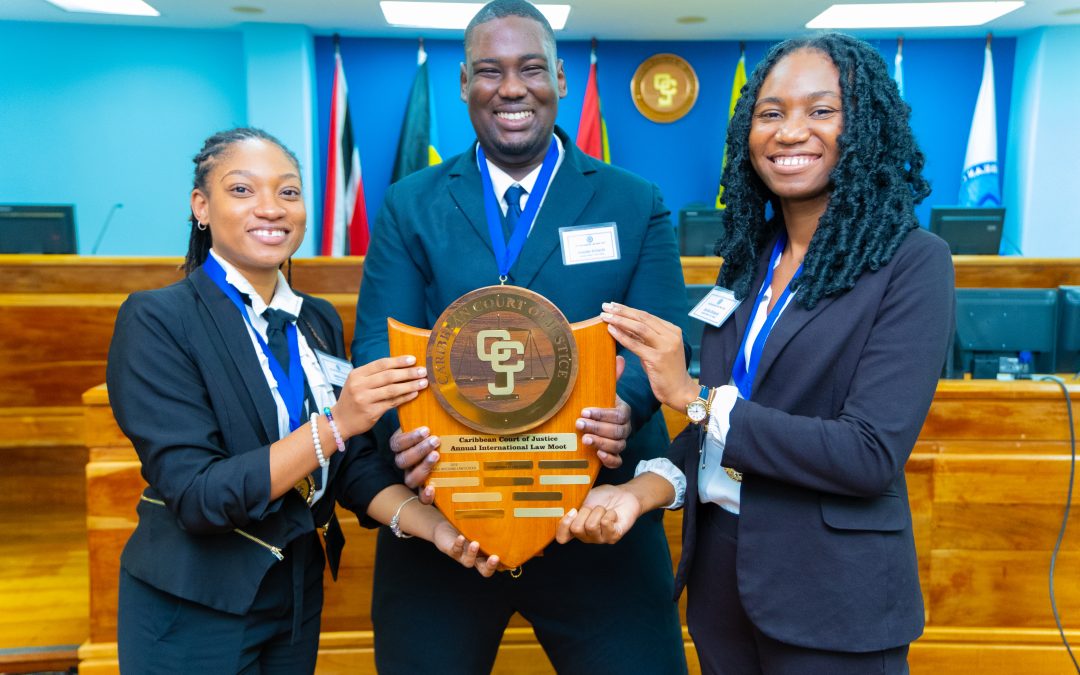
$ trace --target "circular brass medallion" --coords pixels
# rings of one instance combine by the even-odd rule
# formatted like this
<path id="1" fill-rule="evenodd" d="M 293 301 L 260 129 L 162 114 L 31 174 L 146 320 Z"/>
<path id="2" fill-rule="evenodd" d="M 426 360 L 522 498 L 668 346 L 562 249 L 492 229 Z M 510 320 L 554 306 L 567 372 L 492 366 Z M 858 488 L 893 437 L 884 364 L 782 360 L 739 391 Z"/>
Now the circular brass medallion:
<path id="1" fill-rule="evenodd" d="M 699 90 L 699 83 L 695 71 L 685 59 L 673 54 L 657 54 L 647 59 L 639 65 L 632 78 L 631 85 L 632 98 L 639 112 L 649 120 L 660 123 L 674 122 L 687 114 L 695 104 Z"/>
<path id="2" fill-rule="evenodd" d="M 568 399 L 575 383 L 578 369 L 577 347 L 569 324 L 563 314 L 546 298 L 530 290 L 512 286 L 489 286 L 468 293 L 452 303 L 441 315 L 434 326 L 427 346 L 427 366 L 435 395 L 444 409 L 457 420 L 480 432 L 496 434 L 521 433 L 551 418 Z"/>

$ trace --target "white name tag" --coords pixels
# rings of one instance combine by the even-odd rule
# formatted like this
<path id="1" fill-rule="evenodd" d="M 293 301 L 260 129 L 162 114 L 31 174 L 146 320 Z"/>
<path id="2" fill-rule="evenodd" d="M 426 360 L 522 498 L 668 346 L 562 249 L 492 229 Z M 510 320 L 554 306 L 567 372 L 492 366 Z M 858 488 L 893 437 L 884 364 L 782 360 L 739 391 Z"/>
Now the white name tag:
<path id="1" fill-rule="evenodd" d="M 559 228 L 563 261 L 564 265 L 572 265 L 616 260 L 620 259 L 617 227 L 615 222 L 608 223 L 563 227 Z"/>
<path id="2" fill-rule="evenodd" d="M 320 365 L 327 380 L 332 386 L 340 387 L 344 386 L 346 380 L 353 367 L 350 362 L 318 350 L 314 350 Z"/>
<path id="3" fill-rule="evenodd" d="M 692 317 L 698 319 L 715 327 L 721 326 L 741 303 L 731 290 L 716 286 L 688 313 Z"/>

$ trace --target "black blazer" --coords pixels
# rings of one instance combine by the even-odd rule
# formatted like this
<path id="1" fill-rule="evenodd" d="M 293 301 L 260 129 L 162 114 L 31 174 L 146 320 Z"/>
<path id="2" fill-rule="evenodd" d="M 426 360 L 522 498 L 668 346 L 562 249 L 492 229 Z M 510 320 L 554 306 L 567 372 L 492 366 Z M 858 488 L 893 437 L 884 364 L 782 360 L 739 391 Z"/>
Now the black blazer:
<path id="1" fill-rule="evenodd" d="M 279 439 L 276 409 L 242 316 L 229 299 L 200 268 L 185 280 L 164 288 L 132 294 L 120 308 L 109 353 L 107 376 L 110 402 L 118 424 L 136 448 L 148 487 L 136 508 L 140 519 L 122 554 L 121 564 L 130 574 L 168 593 L 227 612 L 241 614 L 249 610 L 262 579 L 290 541 L 330 521 L 334 500 L 362 515 L 375 494 L 397 480 L 382 461 L 364 461 L 374 447 L 368 435 L 351 438 L 346 453 L 332 455 L 327 492 L 312 510 L 294 490 L 270 501 L 269 444 Z M 311 347 L 344 357 L 341 320 L 329 302 L 305 295 L 298 325 Z M 328 555 L 333 566 L 340 553 L 341 542 L 328 541 Z"/>
<path id="2" fill-rule="evenodd" d="M 794 300 L 782 314 L 767 341 L 749 401 L 739 399 L 733 409 L 722 464 L 743 472 L 738 536 L 737 573 L 739 593 L 751 621 L 771 638 L 799 646 L 850 652 L 876 651 L 909 643 L 922 633 L 924 618 L 904 469 L 931 404 L 954 326 L 954 277 L 948 245 L 923 229 L 911 231 L 889 263 L 877 271 L 864 273 L 849 292 L 823 299 L 810 311 Z M 726 385 L 768 263 L 771 244 L 764 248 L 750 296 L 721 328 L 707 327 L 702 342 L 701 381 L 710 386 Z M 679 434 L 668 455 L 688 478 L 682 559 L 676 581 L 681 590 L 693 559 L 696 537 L 699 428 L 693 427 Z"/>

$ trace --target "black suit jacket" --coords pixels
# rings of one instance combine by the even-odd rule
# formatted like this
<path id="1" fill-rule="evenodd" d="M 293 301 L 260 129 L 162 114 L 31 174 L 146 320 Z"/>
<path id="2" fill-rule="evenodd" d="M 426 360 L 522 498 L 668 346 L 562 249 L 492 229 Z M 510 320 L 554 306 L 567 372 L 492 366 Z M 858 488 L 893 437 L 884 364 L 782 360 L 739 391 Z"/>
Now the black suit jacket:
<path id="1" fill-rule="evenodd" d="M 954 276 L 947 244 L 918 228 L 910 232 L 890 262 L 876 272 L 865 272 L 849 292 L 823 299 L 810 311 L 794 300 L 781 315 L 766 343 L 749 401 L 739 399 L 733 409 L 722 464 L 743 472 L 738 538 L 737 571 L 739 593 L 751 621 L 771 638 L 799 646 L 853 652 L 880 650 L 909 643 L 922 633 L 924 618 L 904 469 L 928 411 L 947 350 L 954 322 Z M 710 386 L 726 385 L 768 263 L 771 244 L 763 250 L 751 296 L 721 328 L 707 327 L 702 342 L 701 381 Z M 685 430 L 672 445 L 669 456 L 688 478 L 683 552 L 676 584 L 681 589 L 693 560 L 696 537 L 699 429 Z"/>
<path id="2" fill-rule="evenodd" d="M 270 500 L 269 445 L 278 439 L 276 408 L 242 316 L 233 304 L 200 268 L 185 280 L 161 289 L 131 294 L 119 311 L 108 358 L 107 379 L 110 401 L 117 422 L 137 450 L 148 487 L 138 505 L 139 522 L 122 555 L 121 564 L 130 574 L 168 593 L 227 612 L 242 614 L 250 608 L 261 580 L 288 542 L 329 522 L 335 499 L 358 514 L 364 514 L 372 497 L 397 479 L 382 462 L 362 461 L 375 447 L 366 435 L 351 439 L 346 453 L 332 455 L 327 492 L 313 510 L 292 490 L 276 500 Z M 330 303 L 305 294 L 298 325 L 311 346 L 344 357 L 342 323 Z M 330 543 L 327 552 L 333 562 L 341 548 Z"/>

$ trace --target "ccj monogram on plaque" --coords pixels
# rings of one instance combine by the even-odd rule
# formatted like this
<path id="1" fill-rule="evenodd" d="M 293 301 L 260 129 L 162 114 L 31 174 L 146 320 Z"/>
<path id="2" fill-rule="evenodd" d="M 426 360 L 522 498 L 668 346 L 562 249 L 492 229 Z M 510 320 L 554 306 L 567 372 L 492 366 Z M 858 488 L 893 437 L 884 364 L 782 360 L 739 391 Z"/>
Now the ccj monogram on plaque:
<path id="1" fill-rule="evenodd" d="M 449 305 L 429 332 L 388 319 L 391 354 L 425 354 L 430 385 L 418 398 L 398 408 L 404 431 L 427 425 L 441 440 L 440 457 L 427 484 L 435 488 L 435 504 L 467 538 L 479 541 L 487 554 L 498 554 L 506 566 L 515 568 L 541 551 L 554 537 L 557 522 L 569 509 L 579 507 L 601 468 L 593 450 L 582 445 L 574 424 L 584 407 L 613 407 L 615 400 L 615 344 L 598 318 L 571 325 L 551 301 L 527 289 L 506 285 L 485 287 L 468 293 Z"/>

